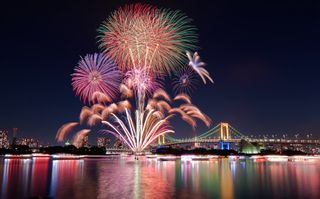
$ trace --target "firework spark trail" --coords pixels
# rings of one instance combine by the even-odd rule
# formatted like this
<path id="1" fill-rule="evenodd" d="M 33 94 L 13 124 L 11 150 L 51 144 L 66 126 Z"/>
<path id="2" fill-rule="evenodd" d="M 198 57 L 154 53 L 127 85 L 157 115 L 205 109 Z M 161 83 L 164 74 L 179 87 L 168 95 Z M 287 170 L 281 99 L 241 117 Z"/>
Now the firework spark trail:
<path id="1" fill-rule="evenodd" d="M 163 100 L 161 100 L 157 102 L 157 109 L 161 112 L 169 112 L 167 111 L 171 110 L 171 106 L 165 101 Z"/>
<path id="2" fill-rule="evenodd" d="M 101 116 L 103 120 L 107 120 L 111 112 L 112 112 L 109 107 L 107 107 L 102 111 Z"/>
<path id="3" fill-rule="evenodd" d="M 101 92 L 97 91 L 93 92 L 91 99 L 92 102 L 94 103 L 98 103 L 107 104 L 105 103 L 110 102 L 113 100 L 108 96 L 106 95 Z"/>
<path id="4" fill-rule="evenodd" d="M 79 116 L 80 124 L 82 124 L 93 114 L 90 108 L 85 106 L 84 106 L 81 111 Z"/>
<path id="5" fill-rule="evenodd" d="M 92 114 L 94 115 L 91 115 L 87 123 L 90 127 L 94 126 L 99 123 L 101 123 L 102 119 L 102 117 L 101 116 L 97 114 Z"/>
<path id="6" fill-rule="evenodd" d="M 127 100 L 123 100 L 123 101 L 118 102 L 118 108 L 119 112 L 123 112 L 127 109 L 131 109 L 132 107 L 131 103 Z"/>
<path id="7" fill-rule="evenodd" d="M 117 104 L 113 103 L 109 105 L 110 106 L 105 107 L 101 114 L 101 115 L 104 120 L 108 119 L 108 118 L 111 113 L 115 113 L 118 112 L 118 108 Z"/>
<path id="8" fill-rule="evenodd" d="M 155 111 L 153 114 L 154 116 L 160 119 L 166 118 L 165 117 L 165 115 L 160 111 Z"/>
<path id="9" fill-rule="evenodd" d="M 165 91 L 161 90 L 156 92 L 155 93 L 152 99 L 149 99 L 146 109 L 150 110 L 153 109 L 160 111 L 163 114 L 173 114 L 178 113 L 184 121 L 185 121 L 189 124 L 194 128 L 196 127 L 196 123 L 195 118 L 199 119 L 200 120 L 205 123 L 205 125 L 209 127 L 211 124 L 211 119 L 203 113 L 195 106 L 191 103 L 191 99 L 188 95 L 183 93 L 179 94 L 175 97 L 174 96 L 174 101 L 178 101 L 179 100 L 184 102 L 186 102 L 178 107 L 172 107 L 169 103 L 171 102 L 170 97 Z M 161 99 L 166 99 L 169 101 L 165 101 Z"/>
<path id="10" fill-rule="evenodd" d="M 137 3 L 123 6 L 114 12 L 106 21 L 102 23 L 98 31 L 100 35 L 98 35 L 100 46 L 111 58 L 115 59 L 121 69 L 126 70 L 139 67 L 151 67 L 151 70 L 164 71 L 169 72 L 184 63 L 184 52 L 196 48 L 197 37 L 194 26 L 190 24 L 191 20 L 180 11 L 174 11 L 167 9 L 161 9 L 150 5 Z"/>
<path id="11" fill-rule="evenodd" d="M 153 96 L 154 99 L 159 99 L 163 98 L 165 100 L 169 102 L 171 102 L 171 98 L 170 97 L 166 91 L 162 89 L 157 89 L 159 90 L 156 90 Z"/>
<path id="12" fill-rule="evenodd" d="M 122 98 L 131 98 L 133 96 L 133 92 L 130 88 L 130 85 L 129 87 L 124 84 L 121 84 L 120 87 L 120 89 L 119 89 L 122 96 Z"/>
<path id="13" fill-rule="evenodd" d="M 57 132 L 56 137 L 57 141 L 62 142 L 67 134 L 76 126 L 80 123 L 76 122 L 69 122 L 71 123 L 67 123 L 60 127 Z"/>
<path id="14" fill-rule="evenodd" d="M 188 115 L 192 117 L 197 118 L 204 122 L 207 127 L 210 127 L 211 123 L 211 119 L 203 113 L 196 107 L 194 105 L 188 104 L 184 104 L 180 106 L 181 111 L 182 110 Z"/>
<path id="15" fill-rule="evenodd" d="M 94 104 L 91 108 L 92 112 L 96 114 L 97 113 L 99 113 L 106 107 L 100 104 Z"/>
<path id="16" fill-rule="evenodd" d="M 125 111 L 125 109 L 131 109 L 132 107 L 131 103 L 127 100 L 123 100 L 117 103 L 113 103 L 108 106 L 104 106 L 102 112 L 101 110 L 100 115 L 103 120 L 107 120 L 111 113 L 120 113 Z"/>
<path id="17" fill-rule="evenodd" d="M 149 111 L 156 108 L 157 104 L 157 100 L 153 99 L 149 99 L 146 107 L 145 110 Z"/>
<path id="18" fill-rule="evenodd" d="M 193 130 L 196 126 L 196 122 L 192 117 L 187 114 L 182 110 L 179 108 L 172 108 L 169 112 L 169 114 L 173 114 L 176 113 L 180 114 L 180 117 L 191 126 L 192 126 Z"/>
<path id="19" fill-rule="evenodd" d="M 192 103 L 190 98 L 187 94 L 181 93 L 183 94 L 179 94 L 174 97 L 174 101 L 176 101 L 181 100 L 186 102 L 187 103 L 191 104 Z"/>
<path id="20" fill-rule="evenodd" d="M 75 134 L 74 138 L 73 136 L 72 144 L 78 148 L 81 147 L 85 137 L 88 135 L 91 130 L 89 129 L 83 129 L 81 130 Z"/>
<path id="21" fill-rule="evenodd" d="M 208 78 L 213 84 L 213 81 L 211 77 L 210 76 L 209 72 L 205 69 L 202 67 L 206 65 L 205 63 L 200 61 L 200 57 L 196 51 L 193 56 L 192 56 L 190 52 L 187 51 L 186 54 L 189 60 L 189 64 L 197 73 L 201 78 L 203 81 L 205 85 L 206 83 L 206 78 Z"/>
<path id="22" fill-rule="evenodd" d="M 116 97 L 120 83 L 121 73 L 116 67 L 114 63 L 110 58 L 105 55 L 96 53 L 92 55 L 87 55 L 79 60 L 78 66 L 76 66 L 72 75 L 72 83 L 73 89 L 80 98 L 85 102 L 91 103 L 95 92 L 103 93 L 106 98 L 106 100 L 110 101 Z M 98 100 L 101 100 L 100 97 L 97 97 Z"/>
<path id="23" fill-rule="evenodd" d="M 130 112 L 126 108 L 126 113 L 127 123 L 124 123 L 117 115 L 113 114 L 112 115 L 115 121 L 115 125 L 107 121 L 101 121 L 105 124 L 113 129 L 112 134 L 116 134 L 132 151 L 137 152 L 141 152 L 154 141 L 160 136 L 169 133 L 175 133 L 170 128 L 169 124 L 166 118 L 160 119 L 152 114 L 156 111 L 153 110 L 146 112 L 141 115 L 137 109 L 135 116 L 136 121 L 132 117 Z M 136 122 L 142 122 L 137 126 Z M 141 116 L 143 118 L 136 119 Z"/>

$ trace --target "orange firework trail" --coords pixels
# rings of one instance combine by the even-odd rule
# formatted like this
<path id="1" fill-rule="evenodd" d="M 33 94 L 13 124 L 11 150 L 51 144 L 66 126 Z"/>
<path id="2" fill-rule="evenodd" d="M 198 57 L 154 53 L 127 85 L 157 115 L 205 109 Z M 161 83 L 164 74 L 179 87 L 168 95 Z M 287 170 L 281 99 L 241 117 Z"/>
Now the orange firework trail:
<path id="1" fill-rule="evenodd" d="M 74 138 L 73 136 L 72 144 L 78 148 L 81 147 L 84 139 L 89 133 L 92 130 L 88 129 L 83 129 L 81 130 L 75 134 Z"/>
<path id="2" fill-rule="evenodd" d="M 67 123 L 60 127 L 58 131 L 57 130 L 56 139 L 59 141 L 63 141 L 64 137 L 76 126 L 78 125 L 78 122 L 69 122 L 71 123 Z"/>

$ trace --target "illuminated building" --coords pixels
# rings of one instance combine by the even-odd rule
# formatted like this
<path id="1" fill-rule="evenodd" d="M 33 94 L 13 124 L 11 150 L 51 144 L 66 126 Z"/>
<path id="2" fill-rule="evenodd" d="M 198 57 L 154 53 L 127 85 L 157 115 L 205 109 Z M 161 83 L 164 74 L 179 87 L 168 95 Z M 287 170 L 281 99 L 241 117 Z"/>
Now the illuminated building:
<path id="1" fill-rule="evenodd" d="M 111 140 L 109 138 L 103 137 L 98 137 L 97 140 L 97 146 L 100 147 L 106 147 L 110 144 Z"/>
<path id="2" fill-rule="evenodd" d="M 89 147 L 88 139 L 88 135 L 84 137 L 82 141 L 82 145 L 80 146 L 85 147 Z"/>
<path id="3" fill-rule="evenodd" d="M 72 145 L 71 144 L 68 139 L 65 143 L 65 147 L 66 146 Z"/>
<path id="4" fill-rule="evenodd" d="M 20 145 L 27 146 L 31 148 L 38 148 L 39 146 L 39 141 L 37 139 L 31 138 L 17 138 L 16 141 L 15 145 Z"/>
<path id="5" fill-rule="evenodd" d="M 9 143 L 8 138 L 7 131 L 3 130 L 5 131 L 0 131 L 0 148 L 9 148 Z"/>
<path id="6" fill-rule="evenodd" d="M 116 139 L 114 143 L 113 147 L 118 148 L 123 148 L 123 143 L 120 139 Z"/>

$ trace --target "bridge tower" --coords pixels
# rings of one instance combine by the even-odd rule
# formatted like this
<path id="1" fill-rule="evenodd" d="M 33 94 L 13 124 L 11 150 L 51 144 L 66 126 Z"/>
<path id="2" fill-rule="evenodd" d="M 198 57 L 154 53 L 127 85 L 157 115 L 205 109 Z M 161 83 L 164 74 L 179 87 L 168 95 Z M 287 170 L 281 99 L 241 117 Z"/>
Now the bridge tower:
<path id="1" fill-rule="evenodd" d="M 227 123 L 220 123 L 220 139 L 224 141 L 227 140 L 231 139 L 230 138 L 229 124 Z"/>
<path id="2" fill-rule="evenodd" d="M 220 123 L 220 139 L 221 139 L 220 143 L 220 147 L 221 149 L 225 149 L 229 150 L 230 148 L 230 142 L 227 141 L 231 138 L 229 128 L 229 124 L 227 123 L 222 123 L 224 122 Z"/>
<path id="3" fill-rule="evenodd" d="M 158 145 L 162 145 L 165 144 L 165 135 L 162 135 L 158 137 Z"/>

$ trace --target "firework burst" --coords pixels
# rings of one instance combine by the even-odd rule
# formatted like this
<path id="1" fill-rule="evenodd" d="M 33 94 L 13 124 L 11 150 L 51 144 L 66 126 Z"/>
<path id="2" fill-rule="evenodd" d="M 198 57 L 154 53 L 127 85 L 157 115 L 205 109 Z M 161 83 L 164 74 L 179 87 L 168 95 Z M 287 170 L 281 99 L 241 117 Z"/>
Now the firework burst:
<path id="1" fill-rule="evenodd" d="M 172 79 L 172 83 L 174 92 L 177 94 L 181 93 L 185 93 L 189 95 L 196 89 L 196 85 L 198 82 L 197 76 L 196 75 L 193 69 L 189 66 L 186 66 L 177 71 L 177 72 L 173 78 Z"/>
<path id="2" fill-rule="evenodd" d="M 206 64 L 200 60 L 200 57 L 196 51 L 193 55 L 193 57 L 190 52 L 187 51 L 186 54 L 189 60 L 189 66 L 191 66 L 196 73 L 200 76 L 204 83 L 205 85 L 206 83 L 206 78 L 212 83 L 213 83 L 213 79 L 211 78 L 209 73 L 204 67 Z"/>
<path id="3" fill-rule="evenodd" d="M 152 110 L 141 113 L 137 110 L 135 113 L 135 118 L 132 117 L 130 111 L 126 109 L 125 111 L 126 115 L 127 122 L 125 122 L 116 115 L 112 113 L 112 116 L 114 120 L 114 124 L 108 121 L 103 121 L 101 122 L 112 128 L 113 131 L 107 131 L 114 135 L 126 144 L 132 151 L 136 153 L 140 153 L 160 136 L 169 133 L 175 133 L 171 129 L 167 118 L 160 119 L 153 114 L 156 111 Z M 136 121 L 133 120 L 136 119 Z"/>
<path id="4" fill-rule="evenodd" d="M 88 102 L 89 104 L 95 100 L 93 98 L 96 93 L 100 93 L 104 94 L 106 100 L 110 101 L 116 97 L 117 95 L 121 79 L 121 71 L 117 70 L 116 66 L 112 60 L 106 55 L 96 53 L 92 55 L 87 55 L 83 58 L 81 58 L 72 75 L 72 83 L 73 89 L 80 97 L 84 102 Z M 99 98 L 95 97 L 99 102 L 100 96 Z"/>
<path id="5" fill-rule="evenodd" d="M 137 69 L 132 69 L 128 71 L 125 75 L 125 84 L 130 88 L 136 91 L 142 92 L 147 94 L 150 95 L 156 90 L 163 87 L 161 80 L 161 77 L 156 77 L 153 73 L 149 72 L 148 73 L 148 69 L 139 68 Z"/>
<path id="6" fill-rule="evenodd" d="M 189 49 L 194 49 L 197 38 L 195 31 L 195 27 L 190 24 L 192 20 L 179 11 L 174 11 L 167 9 L 161 9 L 150 5 L 137 3 L 123 6 L 117 10 L 105 21 L 102 24 L 98 30 L 100 47 L 111 57 L 116 60 L 120 68 L 125 69 L 130 69 L 134 67 L 148 66 L 153 70 L 170 72 L 174 68 L 184 63 L 184 52 Z"/>
<path id="7" fill-rule="evenodd" d="M 89 134 L 91 128 L 102 123 L 107 127 L 102 132 L 114 135 L 124 143 L 135 153 L 141 153 L 159 137 L 168 133 L 174 133 L 168 121 L 174 116 L 179 116 L 195 129 L 198 119 L 210 127 L 212 121 L 193 104 L 188 94 L 194 90 L 197 73 L 206 84 L 206 79 L 212 80 L 208 72 L 203 68 L 204 64 L 196 52 L 193 56 L 188 52 L 195 50 L 197 38 L 195 31 L 195 27 L 190 24 L 191 20 L 181 12 L 158 8 L 150 5 L 137 3 L 123 6 L 114 12 L 98 29 L 99 47 L 103 49 L 105 54 L 98 54 L 88 55 L 81 59 L 72 76 L 72 85 L 75 92 L 83 101 L 93 105 L 89 107 L 83 107 L 79 117 L 79 123 L 67 123 L 58 130 L 56 138 L 60 141 L 76 126 L 80 124 L 89 127 L 80 131 L 74 136 L 73 145 L 80 147 L 85 136 Z M 164 78 L 168 73 L 171 78 L 171 72 L 178 72 L 173 79 L 173 89 L 177 95 L 173 99 L 164 89 Z M 184 65 L 189 57 L 189 65 L 177 70 Z M 113 102 L 119 94 L 121 101 Z"/>

